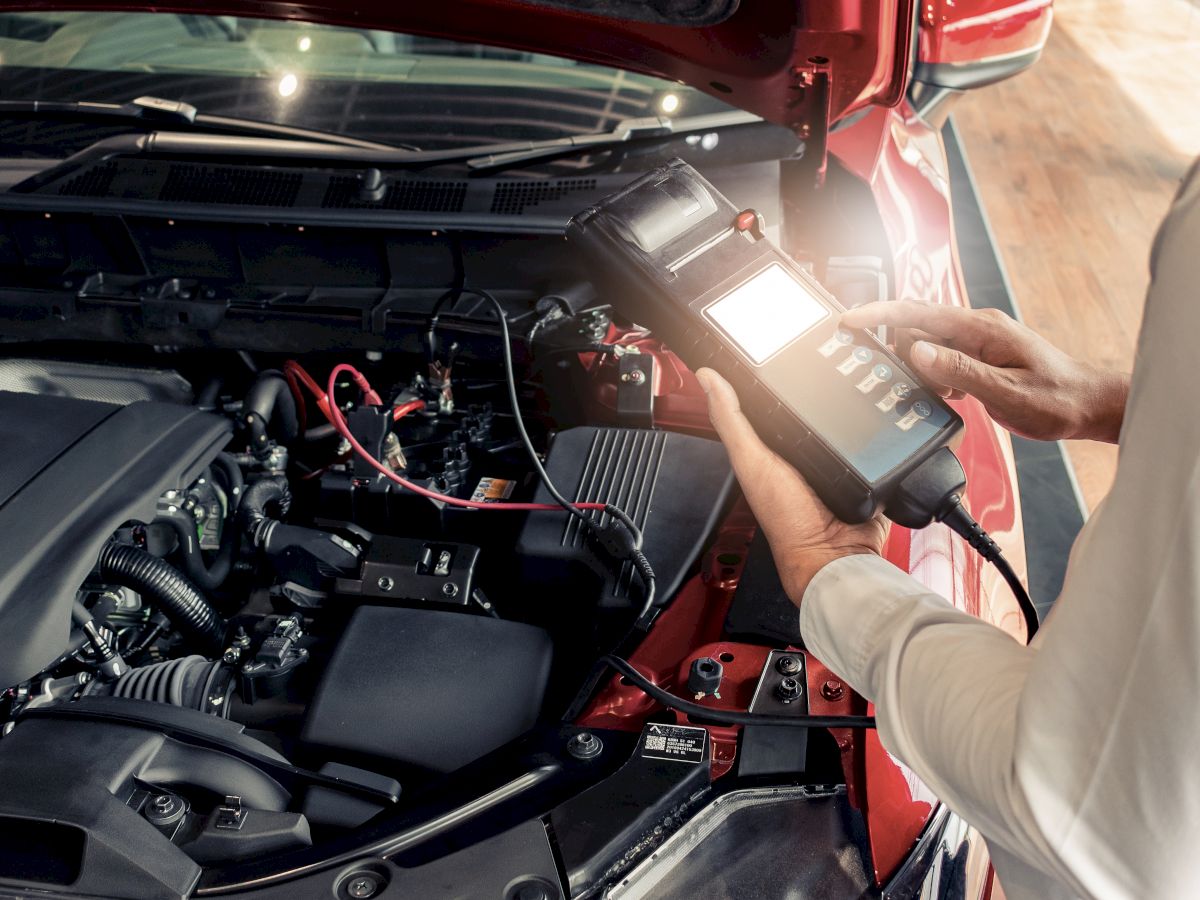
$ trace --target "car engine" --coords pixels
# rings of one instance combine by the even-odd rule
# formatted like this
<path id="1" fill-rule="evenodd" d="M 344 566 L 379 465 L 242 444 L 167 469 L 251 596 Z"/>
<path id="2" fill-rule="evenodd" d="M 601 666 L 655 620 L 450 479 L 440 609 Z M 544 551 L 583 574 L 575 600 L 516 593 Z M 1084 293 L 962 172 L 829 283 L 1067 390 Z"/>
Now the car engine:
<path id="1" fill-rule="evenodd" d="M 338 375 L 334 356 L 148 349 L 112 361 L 80 349 L 0 362 L 0 531 L 0 870 L 98 896 L 114 882 L 137 887 L 138 896 L 187 894 L 202 868 L 303 849 L 427 797 L 446 776 L 480 766 L 539 722 L 560 718 L 600 657 L 627 640 L 647 589 L 628 560 L 611 558 L 566 511 L 477 508 L 497 503 L 552 502 L 517 428 L 521 416 L 553 484 L 573 500 L 613 502 L 635 523 L 658 584 L 651 618 L 691 574 L 732 500 L 733 479 L 721 445 L 687 429 L 651 430 L 653 404 L 681 377 L 663 350 L 635 327 L 615 325 L 602 305 L 562 311 L 562 299 L 540 303 L 516 340 L 512 407 L 493 323 L 445 327 L 412 336 L 419 352 L 347 352 L 356 369 Z M 432 495 L 403 488 L 385 469 Z"/>

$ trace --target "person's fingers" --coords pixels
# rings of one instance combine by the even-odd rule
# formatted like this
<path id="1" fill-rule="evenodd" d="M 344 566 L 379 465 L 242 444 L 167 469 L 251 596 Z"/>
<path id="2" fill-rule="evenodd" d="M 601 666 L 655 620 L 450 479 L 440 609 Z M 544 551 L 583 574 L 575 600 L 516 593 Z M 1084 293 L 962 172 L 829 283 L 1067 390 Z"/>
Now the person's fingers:
<path id="1" fill-rule="evenodd" d="M 763 443 L 741 411 L 736 392 L 722 377 L 712 370 L 702 368 L 695 373 L 708 397 L 710 418 L 729 455 L 730 461 L 743 493 L 778 559 L 788 559 L 793 542 L 805 539 L 805 532 L 820 532 L 832 517 L 800 475 Z"/>
<path id="2" fill-rule="evenodd" d="M 1002 315 L 941 304 L 926 304 L 909 301 L 885 301 L 866 304 L 843 313 L 841 322 L 851 328 L 873 328 L 882 325 L 898 328 L 918 329 L 939 337 L 971 343 L 982 343 L 999 328 Z"/>
<path id="3" fill-rule="evenodd" d="M 733 388 L 717 373 L 711 369 L 701 368 L 696 372 L 697 378 L 708 397 L 709 414 L 713 425 L 735 464 L 745 461 L 752 466 L 768 461 L 773 454 L 763 443 L 741 411 L 739 400 Z"/>
<path id="4" fill-rule="evenodd" d="M 919 376 L 930 385 L 949 389 L 942 396 L 950 399 L 954 390 L 975 395 L 987 395 L 997 382 L 996 370 L 965 353 L 929 342 L 917 341 L 911 348 L 909 355 L 910 364 Z"/>

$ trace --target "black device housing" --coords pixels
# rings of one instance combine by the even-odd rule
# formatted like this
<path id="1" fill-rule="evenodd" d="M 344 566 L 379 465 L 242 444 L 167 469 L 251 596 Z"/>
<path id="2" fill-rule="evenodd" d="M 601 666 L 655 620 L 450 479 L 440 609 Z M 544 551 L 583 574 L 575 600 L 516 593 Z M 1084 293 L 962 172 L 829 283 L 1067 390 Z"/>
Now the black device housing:
<path id="1" fill-rule="evenodd" d="M 870 333 L 843 330 L 837 323 L 842 306 L 805 270 L 761 235 L 761 221 L 751 210 L 739 211 L 694 169 L 679 159 L 652 171 L 571 219 L 566 236 L 591 256 L 598 282 L 622 314 L 653 329 L 692 369 L 707 366 L 717 370 L 737 390 L 745 413 L 766 443 L 800 470 L 836 516 L 847 522 L 864 522 L 884 507 L 903 478 L 955 436 L 963 422 L 935 393 L 924 389 L 906 365 Z M 709 309 L 774 266 L 778 266 L 825 310 L 823 317 L 757 361 L 713 319 Z M 874 382 L 852 375 L 857 358 L 870 363 L 867 373 L 886 370 L 887 377 Z M 838 368 L 838 360 L 851 364 L 845 373 Z"/>
<path id="2" fill-rule="evenodd" d="M 583 501 L 607 501 L 626 511 L 644 535 L 643 550 L 658 578 L 658 605 L 665 605 L 678 592 L 727 508 L 733 493 L 733 475 L 723 445 L 713 440 L 671 432 L 641 429 L 580 426 L 556 434 L 545 463 L 550 479 L 567 495 Z M 598 608 L 624 610 L 641 603 L 642 588 L 630 562 L 618 566 L 592 542 L 575 519 L 549 512 L 527 517 L 515 547 L 522 577 L 559 583 L 567 596 L 595 596 Z M 539 486 L 533 500 L 540 503 L 554 502 L 544 485 Z M 607 515 L 591 511 L 593 520 L 607 522 Z"/>

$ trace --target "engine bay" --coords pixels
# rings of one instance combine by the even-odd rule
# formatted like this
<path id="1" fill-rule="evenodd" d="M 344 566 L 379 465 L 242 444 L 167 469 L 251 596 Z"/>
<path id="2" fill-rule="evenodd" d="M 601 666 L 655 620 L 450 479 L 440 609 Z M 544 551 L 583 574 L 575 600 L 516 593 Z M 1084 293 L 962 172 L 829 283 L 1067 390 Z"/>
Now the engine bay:
<path id="1" fill-rule="evenodd" d="M 27 820 L 86 828 L 90 878 L 134 877 L 185 890 L 196 870 L 298 849 L 358 826 L 562 714 L 600 655 L 627 642 L 646 590 L 628 561 L 613 561 L 565 511 L 461 508 L 405 490 L 368 463 L 321 413 L 335 405 L 354 440 L 384 466 L 438 495 L 482 504 L 550 501 L 521 442 L 497 359 L 463 358 L 453 327 L 429 325 L 425 356 L 354 354 L 359 370 L 332 379 L 332 396 L 313 375 L 330 369 L 326 357 L 267 359 L 266 354 L 177 352 L 170 369 L 85 358 L 8 358 L 3 365 L 0 418 L 11 459 L 1 484 L 0 523 L 13 537 L 2 550 L 0 675 L 9 688 L 0 695 L 0 822 Z M 642 332 L 613 322 L 603 305 L 574 310 L 564 298 L 536 304 L 523 338 L 519 409 L 554 484 L 577 500 L 614 502 L 636 523 L 659 584 L 655 604 L 666 605 L 689 575 L 734 500 L 734 481 L 722 447 L 706 436 L 649 428 L 656 391 L 679 380 L 667 353 Z M 27 778 L 30 756 L 39 758 L 37 780 Z"/>
<path id="2" fill-rule="evenodd" d="M 867 723 L 865 703 L 846 688 L 820 694 L 831 673 L 801 650 L 798 618 L 738 489 L 694 374 L 652 332 L 614 312 L 561 232 L 563 216 L 627 176 L 541 180 L 530 195 L 515 178 L 484 187 L 524 196 L 528 209 L 475 214 L 453 231 L 429 213 L 361 196 L 354 209 L 263 212 L 241 187 L 280 172 L 174 161 L 192 191 L 144 214 L 102 186 L 66 188 L 74 174 L 55 169 L 32 194 L 7 193 L 0 215 L 1 312 L 7 344 L 0 365 L 0 525 L 11 538 L 0 547 L 0 880 L 78 894 L 178 897 L 280 885 L 306 871 L 331 871 L 342 898 L 360 860 L 375 858 L 363 877 L 400 883 L 400 864 L 418 896 L 438 893 L 416 873 L 486 871 L 457 855 L 518 853 L 493 843 L 530 823 L 545 897 L 603 891 L 680 829 L 715 785 L 797 784 L 853 817 L 847 797 L 859 744 L 832 735 Z M 887 295 L 887 275 L 868 232 L 801 234 L 808 219 L 793 216 L 789 232 L 815 250 L 807 262 L 846 306 Z M 755 204 L 773 237 L 786 231 L 778 163 L 714 168 L 718 184 Z M 332 180 L 357 177 L 306 169 L 304 198 L 328 197 Z M 393 195 L 414 197 L 410 176 L 388 176 Z M 813 728 L 755 724 L 761 716 L 811 721 Z"/>

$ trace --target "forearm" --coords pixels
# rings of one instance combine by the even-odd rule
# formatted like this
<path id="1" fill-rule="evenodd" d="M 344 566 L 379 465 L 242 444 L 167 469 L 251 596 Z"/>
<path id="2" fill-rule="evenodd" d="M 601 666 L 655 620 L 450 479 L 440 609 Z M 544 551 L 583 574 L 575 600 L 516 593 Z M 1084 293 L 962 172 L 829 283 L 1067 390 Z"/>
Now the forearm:
<path id="1" fill-rule="evenodd" d="M 888 751 L 909 766 L 945 803 L 1009 851 L 1050 871 L 1059 868 L 1032 814 L 1016 770 L 1017 709 L 1036 650 L 1021 645 L 995 627 L 954 608 L 906 574 L 878 558 L 860 557 L 838 560 L 816 574 L 801 606 L 801 627 L 807 648 L 875 705 L 881 739 Z"/>
<path id="2" fill-rule="evenodd" d="M 1112 443 L 1117 443 L 1119 438 L 1129 394 L 1131 378 L 1129 374 L 1102 369 L 1088 364 L 1083 376 L 1078 404 L 1081 414 L 1081 420 L 1075 433 L 1067 436 L 1071 438 Z"/>

